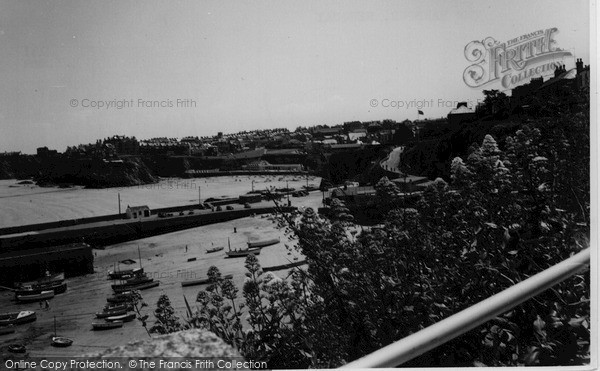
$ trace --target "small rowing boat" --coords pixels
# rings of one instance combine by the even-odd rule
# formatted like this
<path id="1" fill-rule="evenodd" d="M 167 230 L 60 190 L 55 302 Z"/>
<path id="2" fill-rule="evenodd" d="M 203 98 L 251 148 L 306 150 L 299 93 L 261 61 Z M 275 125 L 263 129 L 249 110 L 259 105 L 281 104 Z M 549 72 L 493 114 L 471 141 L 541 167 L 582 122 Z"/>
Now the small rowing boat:
<path id="1" fill-rule="evenodd" d="M 125 314 L 116 316 L 112 316 L 104 319 L 108 322 L 122 321 L 120 322 L 129 322 L 135 319 L 136 318 L 136 314 L 134 313 L 128 313 L 130 314 Z"/>
<path id="2" fill-rule="evenodd" d="M 42 292 L 38 294 L 26 295 L 18 295 L 17 294 L 16 299 L 21 302 L 33 302 L 37 301 L 50 299 L 54 297 L 55 294 L 53 290 L 49 290 L 47 291 L 42 291 Z"/>
<path id="3" fill-rule="evenodd" d="M 212 253 L 223 250 L 224 248 L 224 246 L 220 246 L 216 247 L 210 248 L 206 250 L 206 253 Z"/>
<path id="4" fill-rule="evenodd" d="M 123 322 L 121 321 L 115 321 L 111 322 L 93 322 L 92 325 L 93 330 L 97 331 L 100 330 L 106 330 L 110 329 L 119 328 L 123 326 Z"/>
<path id="5" fill-rule="evenodd" d="M 123 309 L 121 310 L 112 311 L 102 312 L 97 312 L 96 315 L 97 318 L 107 318 L 113 316 L 118 316 L 123 315 L 127 313 L 127 310 Z"/>
<path id="6" fill-rule="evenodd" d="M 21 311 L 19 312 L 12 312 L 0 314 L 0 326 L 16 325 L 35 321 L 37 318 L 35 311 Z"/>
<path id="7" fill-rule="evenodd" d="M 155 287 L 159 286 L 160 282 L 158 281 L 151 281 L 153 282 L 148 282 L 140 284 L 134 286 L 130 286 L 126 288 L 122 289 L 113 289 L 115 293 L 119 294 L 120 293 L 127 292 L 131 290 L 144 290 Z"/>
<path id="8" fill-rule="evenodd" d="M 280 238 L 274 238 L 272 239 L 260 240 L 258 241 L 248 242 L 248 248 L 264 247 L 276 244 L 280 242 Z"/>
<path id="9" fill-rule="evenodd" d="M 243 257 L 247 256 L 251 254 L 258 255 L 260 255 L 261 249 L 262 248 L 248 248 L 250 249 L 237 250 L 227 251 L 226 253 L 227 257 Z"/>

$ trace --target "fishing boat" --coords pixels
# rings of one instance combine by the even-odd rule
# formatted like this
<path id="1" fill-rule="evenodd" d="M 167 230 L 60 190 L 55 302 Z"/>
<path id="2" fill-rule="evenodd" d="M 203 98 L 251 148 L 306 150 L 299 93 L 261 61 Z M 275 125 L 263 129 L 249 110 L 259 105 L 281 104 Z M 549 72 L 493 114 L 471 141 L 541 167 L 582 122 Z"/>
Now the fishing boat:
<path id="1" fill-rule="evenodd" d="M 142 262 L 140 250 L 139 245 L 137 247 L 138 251 L 138 255 L 140 266 L 139 268 L 135 268 L 124 270 L 117 270 L 116 267 L 111 271 L 108 272 L 108 279 L 124 279 L 133 278 L 143 274 L 144 271 L 142 266 Z"/>
<path id="2" fill-rule="evenodd" d="M 250 242 L 249 240 L 248 244 L 247 242 L 248 248 L 253 248 L 260 247 L 260 248 L 276 244 L 280 242 L 280 238 L 272 238 L 274 239 L 269 239 L 256 241 Z"/>
<path id="3" fill-rule="evenodd" d="M 129 291 L 127 291 L 119 293 L 107 298 L 107 302 L 112 303 L 116 303 L 120 304 L 127 303 L 131 302 L 133 299 L 133 292 Z"/>
<path id="4" fill-rule="evenodd" d="M 29 285 L 24 285 L 20 287 L 14 291 L 16 296 L 22 295 L 34 295 L 39 294 L 43 291 L 48 291 L 52 290 L 55 295 L 60 294 L 66 292 L 67 288 L 67 282 L 54 282 L 56 283 L 46 284 Z"/>
<path id="5" fill-rule="evenodd" d="M 224 246 L 219 246 L 211 248 L 210 248 L 206 250 L 206 253 L 212 253 L 220 251 L 224 249 Z"/>
<path id="6" fill-rule="evenodd" d="M 154 279 L 145 275 L 137 277 L 125 281 L 125 282 L 118 284 L 112 284 L 111 287 L 114 290 L 121 289 L 121 290 L 130 288 L 131 287 L 150 282 L 152 282 Z"/>
<path id="7" fill-rule="evenodd" d="M 100 330 L 107 330 L 117 328 L 119 328 L 123 326 L 123 322 L 121 321 L 115 321 L 111 322 L 93 322 L 92 325 L 93 330 L 97 331 Z"/>
<path id="8" fill-rule="evenodd" d="M 127 292 L 131 290 L 144 290 L 155 287 L 159 286 L 160 282 L 158 281 L 151 281 L 153 282 L 148 282 L 140 284 L 133 286 L 129 286 L 125 288 L 121 289 L 122 288 L 113 289 L 114 292 L 118 294 L 120 293 Z"/>
<path id="9" fill-rule="evenodd" d="M 50 285 L 54 284 L 58 284 L 63 282 L 65 278 L 64 272 L 51 274 L 47 271 L 45 276 L 33 281 L 23 282 L 15 282 L 14 287 L 18 289 L 24 286 L 32 286 L 48 284 Z"/>
<path id="10" fill-rule="evenodd" d="M 135 319 L 136 318 L 136 314 L 134 313 L 128 313 L 130 314 L 126 314 L 115 316 L 111 316 L 104 319 L 108 322 L 110 322 L 119 321 L 124 323 L 125 322 L 129 322 Z"/>
<path id="11" fill-rule="evenodd" d="M 108 304 L 103 308 L 103 312 L 111 312 L 123 310 L 129 311 L 133 310 L 133 306 L 130 304 Z"/>
<path id="12" fill-rule="evenodd" d="M 54 291 L 50 290 L 46 291 L 42 291 L 42 292 L 38 294 L 26 295 L 18 295 L 17 294 L 16 299 L 21 302 L 33 302 L 37 301 L 50 299 L 54 297 Z"/>
<path id="13" fill-rule="evenodd" d="M 67 347 L 72 345 L 73 344 L 73 340 L 69 338 L 61 336 L 57 336 L 56 327 L 56 317 L 54 317 L 54 335 L 51 340 L 53 340 L 52 341 L 51 345 L 55 347 Z"/>
<path id="14" fill-rule="evenodd" d="M 228 237 L 228 243 L 229 251 L 226 251 L 227 258 L 228 257 L 243 257 L 247 256 L 251 254 L 258 255 L 260 254 L 260 247 L 237 250 L 231 250 L 231 247 L 230 240 Z"/>
<path id="15" fill-rule="evenodd" d="M 102 319 L 102 318 L 106 318 L 114 316 L 118 316 L 122 315 L 127 314 L 127 310 L 126 309 L 122 309 L 120 310 L 111 311 L 103 312 L 98 312 L 96 313 L 96 317 Z"/>
<path id="16" fill-rule="evenodd" d="M 238 250 L 227 251 L 226 253 L 227 257 L 243 257 L 247 256 L 251 254 L 258 255 L 260 255 L 261 248 L 256 247 L 258 248 L 253 248 Z"/>
<path id="17" fill-rule="evenodd" d="M 1 327 L 0 328 L 0 335 L 4 335 L 14 333 L 15 331 L 14 326 L 12 325 L 7 325 L 9 326 Z"/>
<path id="18" fill-rule="evenodd" d="M 4 313 L 0 314 L 0 326 L 16 325 L 35 321 L 37 318 L 35 311 L 22 311 L 16 312 Z"/>
<path id="19" fill-rule="evenodd" d="M 108 278 L 111 279 L 130 279 L 138 276 L 142 274 L 143 274 L 144 270 L 143 268 L 135 268 L 133 269 L 123 270 L 117 271 L 113 270 L 108 272 Z"/>

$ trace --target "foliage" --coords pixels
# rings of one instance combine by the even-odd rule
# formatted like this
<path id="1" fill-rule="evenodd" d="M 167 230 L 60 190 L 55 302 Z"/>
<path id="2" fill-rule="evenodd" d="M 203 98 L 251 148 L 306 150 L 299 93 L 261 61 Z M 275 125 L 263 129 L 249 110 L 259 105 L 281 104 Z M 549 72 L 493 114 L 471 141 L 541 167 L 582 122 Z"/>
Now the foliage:
<path id="1" fill-rule="evenodd" d="M 166 334 L 182 330 L 183 326 L 180 322 L 178 317 L 175 314 L 175 312 L 167 295 L 163 294 L 159 298 L 157 302 L 157 307 L 154 312 L 156 320 L 155 324 L 150 328 L 149 332 L 151 333 Z"/>
<path id="2" fill-rule="evenodd" d="M 298 237 L 298 247 L 306 259 L 307 267 L 294 269 L 286 279 L 263 273 L 256 257 L 250 255 L 246 260 L 247 278 L 242 291 L 243 303 L 238 305 L 238 290 L 213 267 L 209 270 L 212 285 L 198 294 L 199 309 L 187 323 L 212 330 L 249 358 L 267 360 L 272 368 L 337 367 L 442 320 L 560 262 L 589 245 L 589 120 L 585 106 L 578 112 L 528 123 L 501 140 L 487 135 L 470 147 L 466 155 L 454 158 L 450 164 L 451 184 L 438 177 L 422 194 L 418 202 L 409 207 L 398 200 L 397 187 L 386 178 L 376 185 L 381 211 L 390 210 L 381 226 L 364 229 L 345 216 L 349 209 L 339 201 L 333 202 L 331 219 L 323 219 L 308 207 L 297 224 L 289 215 L 279 214 Z M 589 362 L 590 318 L 589 273 L 574 276 L 477 328 L 411 361 L 403 366 L 522 366 L 579 365 Z"/>

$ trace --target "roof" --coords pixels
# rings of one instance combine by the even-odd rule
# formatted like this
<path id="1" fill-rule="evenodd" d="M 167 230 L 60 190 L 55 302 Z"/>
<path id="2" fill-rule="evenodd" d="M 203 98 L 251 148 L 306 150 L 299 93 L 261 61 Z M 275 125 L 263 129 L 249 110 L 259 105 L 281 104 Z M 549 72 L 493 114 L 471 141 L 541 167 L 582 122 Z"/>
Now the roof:
<path id="1" fill-rule="evenodd" d="M 143 205 L 141 206 L 128 206 L 127 209 L 131 211 L 138 211 L 145 210 L 149 210 L 149 207 L 147 205 Z"/>
<path id="2" fill-rule="evenodd" d="M 475 111 L 464 106 L 462 106 L 451 110 L 449 114 L 451 115 L 454 114 L 474 114 L 475 112 Z"/>

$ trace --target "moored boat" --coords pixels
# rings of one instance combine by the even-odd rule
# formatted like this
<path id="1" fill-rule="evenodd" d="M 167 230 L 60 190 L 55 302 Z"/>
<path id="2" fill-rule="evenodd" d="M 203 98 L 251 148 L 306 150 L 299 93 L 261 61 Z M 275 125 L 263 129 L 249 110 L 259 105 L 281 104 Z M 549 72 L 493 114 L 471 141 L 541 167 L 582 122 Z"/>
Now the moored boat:
<path id="1" fill-rule="evenodd" d="M 111 322 L 93 322 L 92 325 L 93 330 L 106 330 L 110 329 L 119 328 L 123 326 L 123 322 L 121 321 L 115 321 Z"/>
<path id="2" fill-rule="evenodd" d="M 51 345 L 55 347 L 67 347 L 72 345 L 73 341 L 72 339 L 65 337 L 61 336 L 57 336 L 57 335 L 56 315 L 54 318 L 54 335 L 51 340 L 52 340 Z"/>
<path id="3" fill-rule="evenodd" d="M 67 282 L 57 282 L 50 284 L 41 284 L 30 286 L 22 286 L 14 291 L 16 296 L 23 295 L 34 295 L 39 294 L 43 291 L 48 291 L 52 290 L 55 295 L 60 294 L 66 292 L 67 288 Z"/>
<path id="4" fill-rule="evenodd" d="M 11 352 L 16 353 L 24 353 L 26 352 L 26 348 L 24 345 L 20 344 L 12 344 L 8 346 L 8 350 Z"/>
<path id="5" fill-rule="evenodd" d="M 117 284 L 112 284 L 111 287 L 113 290 L 120 289 L 127 289 L 131 287 L 150 282 L 152 282 L 154 279 L 150 277 L 143 275 L 145 276 L 141 276 L 130 279 L 123 283 Z"/>
<path id="6" fill-rule="evenodd" d="M 181 286 L 183 287 L 199 285 L 206 284 L 210 282 L 211 281 L 207 278 L 203 279 L 193 280 L 185 281 L 181 282 Z"/>
<path id="7" fill-rule="evenodd" d="M 48 271 L 45 276 L 33 281 L 23 282 L 15 282 L 14 287 L 18 289 L 24 286 L 33 286 L 47 284 L 59 284 L 63 282 L 65 278 L 64 272 L 52 274 L 51 275 Z"/>
<path id="8" fill-rule="evenodd" d="M 103 312 L 112 312 L 121 310 L 125 310 L 129 311 L 133 310 L 133 306 L 130 304 L 108 304 L 103 308 Z"/>
<path id="9" fill-rule="evenodd" d="M 16 312 L 4 313 L 0 314 L 0 326 L 16 325 L 35 321 L 37 318 L 35 311 L 22 311 Z"/>
<path id="10" fill-rule="evenodd" d="M 125 270 L 115 271 L 117 270 L 109 271 L 108 274 L 108 278 L 111 279 L 126 279 L 133 278 L 144 273 L 144 269 L 140 267 L 141 268 L 136 268 Z"/>
<path id="11" fill-rule="evenodd" d="M 56 336 L 52 337 L 52 346 L 57 347 L 67 347 L 72 345 L 73 344 L 73 340 L 69 338 L 59 336 Z"/>
<path id="12" fill-rule="evenodd" d="M 144 290 L 155 287 L 159 286 L 160 282 L 158 281 L 151 281 L 153 282 L 148 282 L 140 284 L 133 286 L 129 286 L 125 288 L 121 289 L 113 289 L 115 293 L 119 294 L 120 293 L 126 292 L 132 290 Z"/>
<path id="13" fill-rule="evenodd" d="M 120 304 L 132 302 L 134 293 L 130 291 L 126 291 L 124 292 L 119 293 L 107 298 L 107 302 Z"/>
<path id="14" fill-rule="evenodd" d="M 33 302 L 37 301 L 50 299 L 54 297 L 54 295 L 55 295 L 53 290 L 49 290 L 47 291 L 42 291 L 42 292 L 38 294 L 24 295 L 18 295 L 17 294 L 16 299 L 21 302 Z"/>
<path id="15" fill-rule="evenodd" d="M 276 244 L 280 242 L 280 238 L 272 238 L 274 239 L 270 239 L 248 242 L 248 248 L 264 247 Z"/>
<path id="16" fill-rule="evenodd" d="M 118 316 L 123 315 L 127 313 L 127 310 L 123 309 L 119 310 L 104 312 L 97 312 L 96 315 L 97 318 L 107 318 L 113 316 Z"/>
<path id="17" fill-rule="evenodd" d="M 203 279 L 185 281 L 181 282 L 182 287 L 192 286 L 197 285 L 207 284 L 211 283 L 209 278 L 205 278 Z M 233 278 L 233 274 L 224 275 L 222 279 L 229 279 Z"/>
<path id="18" fill-rule="evenodd" d="M 216 247 L 210 248 L 206 250 L 206 253 L 211 253 L 223 250 L 224 248 L 224 246 L 220 246 Z"/>
<path id="19" fill-rule="evenodd" d="M 227 251 L 226 253 L 227 257 L 245 257 L 251 254 L 258 255 L 260 255 L 261 248 L 248 248 L 250 249 L 237 250 Z"/>
<path id="20" fill-rule="evenodd" d="M 135 319 L 136 318 L 136 314 L 134 313 L 128 313 L 130 314 L 126 314 L 115 316 L 113 316 L 105 318 L 106 321 L 109 322 L 119 321 L 124 322 L 129 322 Z"/>

